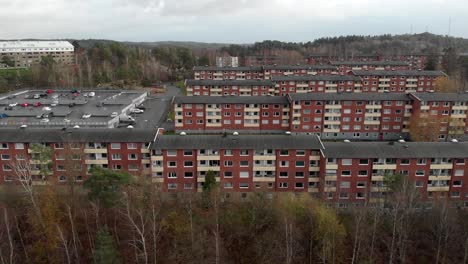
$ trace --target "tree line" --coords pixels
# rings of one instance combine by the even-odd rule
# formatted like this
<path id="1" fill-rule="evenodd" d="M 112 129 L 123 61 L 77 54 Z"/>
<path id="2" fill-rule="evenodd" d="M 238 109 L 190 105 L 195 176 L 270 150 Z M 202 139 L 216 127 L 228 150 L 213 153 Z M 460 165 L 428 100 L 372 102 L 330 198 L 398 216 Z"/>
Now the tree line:
<path id="1" fill-rule="evenodd" d="M 468 263 L 468 216 L 465 211 L 449 206 L 446 200 L 434 198 L 425 208 L 421 207 L 419 192 L 408 178 L 398 175 L 387 175 L 382 190 L 385 195 L 370 198 L 381 202 L 366 202 L 344 209 L 339 209 L 307 194 L 281 193 L 271 196 L 266 193 L 251 193 L 244 199 L 220 190 L 215 172 L 208 172 L 201 193 L 181 193 L 176 197 L 170 193 L 164 193 L 151 180 L 143 177 L 96 167 L 90 169 L 88 178 L 81 184 L 69 177 L 61 187 L 48 184 L 42 185 L 33 184 L 31 170 L 38 170 L 44 175 L 50 175 L 50 151 L 41 146 L 33 146 L 34 162 L 20 160 L 11 164 L 19 182 L 17 189 L 9 186 L 1 191 L 0 248 L 0 263 L 288 263 Z M 71 174 L 77 163 L 71 161 L 64 166 Z M 72 156 L 78 153 L 68 153 Z"/>

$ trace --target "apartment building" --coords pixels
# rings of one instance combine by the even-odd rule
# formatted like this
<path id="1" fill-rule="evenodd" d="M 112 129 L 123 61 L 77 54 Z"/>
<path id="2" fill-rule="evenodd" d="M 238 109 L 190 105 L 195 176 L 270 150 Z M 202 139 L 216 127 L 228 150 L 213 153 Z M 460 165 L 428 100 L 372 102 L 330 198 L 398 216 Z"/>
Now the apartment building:
<path id="1" fill-rule="evenodd" d="M 244 59 L 244 65 L 247 66 L 257 66 L 270 65 L 279 64 L 280 62 L 280 57 L 275 55 L 267 55 L 261 56 L 263 55 L 260 55 L 256 56 L 246 56 Z"/>
<path id="2" fill-rule="evenodd" d="M 419 93 L 417 94 L 410 94 L 410 96 L 413 100 L 413 117 L 418 120 L 419 125 L 420 124 L 434 123 L 431 127 L 433 129 L 438 129 L 438 136 L 440 140 L 444 140 L 448 138 L 459 138 L 468 133 L 468 121 L 467 117 L 468 103 L 468 93 L 463 93 L 459 94 L 453 93 Z"/>
<path id="3" fill-rule="evenodd" d="M 17 181 L 19 175 L 28 176 L 36 184 L 45 184 L 44 180 L 58 184 L 65 184 L 72 181 L 80 182 L 87 178 L 89 169 L 93 166 L 99 166 L 118 171 L 125 171 L 135 175 L 151 175 L 150 154 L 150 144 L 155 136 L 155 131 L 138 129 L 33 129 L 28 128 L 24 129 L 0 129 L 0 184 L 4 184 Z M 51 165 L 47 171 L 49 175 L 44 175 L 45 170 L 41 169 L 41 165 L 44 161 L 35 145 L 43 146 L 50 153 Z"/>
<path id="4" fill-rule="evenodd" d="M 389 71 L 383 70 L 353 70 L 348 74 L 361 78 L 362 82 L 362 92 L 404 92 L 408 93 L 421 92 L 434 92 L 436 89 L 436 83 L 439 78 L 446 78 L 447 76 L 443 71 L 421 71 L 417 70 L 405 71 L 394 70 Z"/>
<path id="5" fill-rule="evenodd" d="M 366 55 L 350 55 L 346 56 L 332 55 L 309 55 L 306 59 L 306 63 L 309 64 L 313 65 L 320 64 L 330 64 L 330 62 L 335 61 L 364 61 L 362 62 L 369 61 L 377 61 L 381 60 L 381 56 L 376 54 L 372 55 L 373 54 L 370 54 Z"/>
<path id="6" fill-rule="evenodd" d="M 10 65 L 0 64 L 0 68 L 13 67 L 29 67 L 32 65 L 41 63 L 42 57 L 51 56 L 56 62 L 69 65 L 74 63 L 74 46 L 67 41 L 0 41 L 0 58 L 5 56 L 11 59 L 14 65 Z"/>
<path id="7" fill-rule="evenodd" d="M 86 179 L 90 166 L 98 166 L 150 178 L 166 192 L 192 192 L 201 191 L 207 173 L 212 170 L 222 191 L 227 193 L 236 192 L 246 196 L 248 192 L 258 191 L 270 193 L 279 192 L 306 192 L 313 196 L 329 202 L 342 204 L 367 201 L 377 203 L 388 194 L 387 178 L 397 174 L 408 177 L 418 193 L 421 201 L 443 198 L 468 206 L 468 144 L 464 142 L 442 142 L 432 143 L 395 141 L 387 142 L 323 142 L 315 135 L 240 135 L 236 133 L 228 135 L 163 135 L 160 131 L 133 129 L 80 129 L 71 131 L 56 129 L 0 129 L 0 185 L 17 184 L 18 176 L 31 177 L 33 184 L 41 185 L 46 183 L 59 184 L 79 183 Z M 50 165 L 47 170 L 43 170 L 44 161 L 36 145 L 41 145 L 51 153 Z"/>
<path id="8" fill-rule="evenodd" d="M 175 128 L 177 132 L 183 131 L 193 133 L 218 133 L 238 131 L 245 133 L 276 133 L 288 131 L 295 133 L 314 133 L 326 139 L 392 140 L 402 138 L 408 138 L 411 126 L 411 121 L 420 123 L 427 120 L 440 123 L 439 139 L 443 140 L 451 138 L 461 138 L 467 133 L 468 125 L 466 119 L 466 115 L 468 103 L 468 93 L 457 94 L 443 93 L 416 93 L 412 94 L 396 93 L 297 93 L 284 96 L 261 96 L 239 97 L 183 96 L 174 98 Z"/>
<path id="9" fill-rule="evenodd" d="M 185 82 L 187 95 L 192 96 L 198 96 L 202 95 L 209 96 L 245 96 L 268 95 L 275 95 L 275 87 L 272 81 L 266 80 L 256 79 L 258 80 L 186 80 Z"/>
<path id="10" fill-rule="evenodd" d="M 287 94 L 298 93 L 326 93 L 349 92 L 359 92 L 361 89 L 361 79 L 358 77 L 350 75 L 305 75 L 303 76 L 275 76 L 271 78 L 275 85 L 275 95 L 283 96 Z"/>
<path id="11" fill-rule="evenodd" d="M 345 74 L 353 70 L 389 70 L 387 71 L 394 70 L 410 70 L 410 66 L 407 62 L 403 61 L 332 61 L 329 63 L 333 66 L 337 67 L 339 73 Z"/>
<path id="12" fill-rule="evenodd" d="M 268 65 L 264 66 L 257 66 L 235 67 L 221 67 L 199 66 L 195 66 L 193 69 L 194 75 L 194 79 L 201 80 L 239 80 L 262 79 L 269 79 L 273 76 L 304 75 L 313 75 L 336 74 L 338 73 L 336 67 L 328 65 Z"/>
<path id="13" fill-rule="evenodd" d="M 256 66 L 234 67 L 224 67 L 202 66 L 195 66 L 193 69 L 194 79 L 199 80 L 242 80 L 263 79 L 263 71 L 261 66 Z"/>
<path id="14" fill-rule="evenodd" d="M 456 201 L 468 201 L 468 165 L 468 144 L 457 142 L 434 143 L 398 142 L 322 142 L 317 136 L 267 135 L 260 137 L 252 135 L 204 136 L 164 136 L 160 135 L 152 146 L 152 155 L 153 181 L 162 184 L 163 189 L 170 192 L 193 191 L 200 191 L 208 171 L 213 171 L 221 189 L 226 192 L 248 192 L 253 191 L 276 192 L 288 191 L 293 192 L 309 192 L 313 197 L 322 198 L 328 202 L 344 203 L 369 201 L 374 203 L 381 202 L 389 190 L 386 185 L 387 177 L 394 175 L 408 176 L 422 202 L 441 197 Z"/>
<path id="15" fill-rule="evenodd" d="M 238 67 L 239 65 L 239 59 L 238 57 L 228 56 L 217 56 L 216 59 L 216 66 L 219 67 Z"/>
<path id="16" fill-rule="evenodd" d="M 152 148 L 152 156 L 153 182 L 162 183 L 163 190 L 170 191 L 200 191 L 206 175 L 210 171 L 214 172 L 222 189 L 231 192 L 242 192 L 262 190 L 277 191 L 306 191 L 310 189 L 318 193 L 319 189 L 315 187 L 319 181 L 321 146 L 319 139 L 314 136 L 265 135 L 260 137 L 252 135 L 214 136 L 166 136 L 162 135 L 157 138 Z"/>

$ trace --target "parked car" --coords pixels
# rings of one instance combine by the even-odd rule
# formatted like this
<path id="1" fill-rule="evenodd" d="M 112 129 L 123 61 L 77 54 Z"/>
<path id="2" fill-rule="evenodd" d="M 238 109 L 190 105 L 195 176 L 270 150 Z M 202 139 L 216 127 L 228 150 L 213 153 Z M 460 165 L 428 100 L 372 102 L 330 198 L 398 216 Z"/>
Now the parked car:
<path id="1" fill-rule="evenodd" d="M 86 113 L 82 115 L 83 120 L 84 119 L 87 119 L 91 117 L 91 114 L 88 114 Z"/>
<path id="2" fill-rule="evenodd" d="M 41 119 L 42 124 L 43 123 L 45 123 L 49 122 L 49 119 L 48 118 L 45 118 Z"/>
<path id="3" fill-rule="evenodd" d="M 88 95 L 90 97 L 94 97 L 95 96 L 95 92 L 89 92 Z"/>
<path id="4" fill-rule="evenodd" d="M 22 103 L 21 106 L 23 107 L 27 107 L 30 105 L 27 103 Z"/>
<path id="5" fill-rule="evenodd" d="M 144 113 L 144 110 L 136 108 L 134 109 L 133 109 L 129 112 L 137 114 L 142 113 Z"/>
<path id="6" fill-rule="evenodd" d="M 33 106 L 38 107 L 42 105 L 40 102 L 37 102 L 33 104 Z"/>
<path id="7" fill-rule="evenodd" d="M 33 99 L 39 99 L 40 97 L 40 95 L 38 94 L 34 94 L 33 97 Z"/>
<path id="8" fill-rule="evenodd" d="M 10 106 L 8 107 L 14 107 L 18 105 L 18 103 L 13 103 L 8 105 Z"/>
<path id="9" fill-rule="evenodd" d="M 118 116 L 118 112 L 113 112 L 111 115 L 111 117 L 117 117 Z"/>

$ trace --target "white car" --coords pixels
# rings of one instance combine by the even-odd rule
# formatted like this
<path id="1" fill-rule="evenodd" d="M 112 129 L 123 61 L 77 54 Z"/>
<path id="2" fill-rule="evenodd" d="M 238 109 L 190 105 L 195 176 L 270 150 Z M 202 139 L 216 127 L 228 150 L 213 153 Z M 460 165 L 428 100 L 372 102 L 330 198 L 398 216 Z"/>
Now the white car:
<path id="1" fill-rule="evenodd" d="M 49 122 L 49 119 L 47 118 L 43 118 L 42 120 L 41 118 L 41 123 L 45 123 Z"/>
<path id="2" fill-rule="evenodd" d="M 111 115 L 111 117 L 117 117 L 118 116 L 118 112 L 113 112 Z"/>
<path id="3" fill-rule="evenodd" d="M 136 108 L 134 109 L 133 110 L 132 108 L 131 113 L 136 113 L 136 114 L 140 113 L 144 113 L 144 110 Z"/>
<path id="4" fill-rule="evenodd" d="M 51 108 L 49 107 L 43 107 L 42 110 L 45 111 L 51 111 Z"/>
<path id="5" fill-rule="evenodd" d="M 82 117 L 83 119 L 87 119 L 91 117 L 91 114 L 83 114 Z"/>
<path id="6" fill-rule="evenodd" d="M 18 105 L 18 103 L 13 103 L 8 105 L 10 106 L 8 107 L 14 107 Z"/>
<path id="7" fill-rule="evenodd" d="M 95 92 L 89 92 L 88 95 L 90 97 L 94 97 L 95 96 Z"/>

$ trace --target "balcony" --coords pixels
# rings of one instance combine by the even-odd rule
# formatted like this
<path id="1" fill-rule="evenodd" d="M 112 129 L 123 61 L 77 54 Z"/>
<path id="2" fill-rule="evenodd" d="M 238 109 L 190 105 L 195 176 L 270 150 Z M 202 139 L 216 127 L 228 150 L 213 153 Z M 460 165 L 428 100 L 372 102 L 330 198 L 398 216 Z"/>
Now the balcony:
<path id="1" fill-rule="evenodd" d="M 151 156 L 151 161 L 163 161 L 163 156 Z"/>
<path id="2" fill-rule="evenodd" d="M 431 108 L 427 105 L 423 105 L 425 106 L 421 106 L 420 109 L 423 110 L 428 110 Z"/>
<path id="3" fill-rule="evenodd" d="M 326 125 L 340 125 L 341 122 L 338 120 L 325 120 L 324 123 Z"/>
<path id="4" fill-rule="evenodd" d="M 319 189 L 318 188 L 310 187 L 308 188 L 308 192 L 313 193 L 318 193 L 319 191 Z"/>
<path id="5" fill-rule="evenodd" d="M 254 175 L 253 181 L 256 182 L 275 182 L 275 178 L 273 177 L 255 177 Z"/>
<path id="6" fill-rule="evenodd" d="M 299 104 L 295 105 L 293 105 L 293 109 L 301 109 L 301 105 Z"/>
<path id="7" fill-rule="evenodd" d="M 201 165 L 198 165 L 197 167 L 197 171 L 220 171 L 220 167 L 218 166 Z"/>
<path id="8" fill-rule="evenodd" d="M 218 154 L 214 155 L 197 155 L 197 160 L 220 160 L 220 155 Z"/>
<path id="9" fill-rule="evenodd" d="M 84 153 L 89 154 L 100 154 L 107 153 L 107 148 L 105 147 L 103 148 L 86 148 L 84 149 Z"/>
<path id="10" fill-rule="evenodd" d="M 309 171 L 320 171 L 320 167 L 315 166 L 311 166 L 310 168 L 309 166 Z"/>
<path id="11" fill-rule="evenodd" d="M 427 191 L 436 192 L 448 192 L 450 188 L 449 186 L 428 186 L 427 189 Z"/>
<path id="12" fill-rule="evenodd" d="M 339 104 L 335 104 L 337 105 L 325 105 L 325 109 L 340 109 L 343 107 Z"/>
<path id="13" fill-rule="evenodd" d="M 382 109 L 382 105 L 379 104 L 377 105 L 368 104 L 364 107 L 367 109 Z"/>
<path id="14" fill-rule="evenodd" d="M 429 180 L 433 181 L 434 180 L 450 181 L 451 179 L 451 175 L 430 175 L 429 178 Z"/>
<path id="15" fill-rule="evenodd" d="M 374 112 L 370 113 L 366 112 L 365 115 L 365 117 L 380 117 L 381 115 L 381 113 L 379 112 Z"/>
<path id="16" fill-rule="evenodd" d="M 326 164 L 326 169 L 329 170 L 337 170 L 338 168 L 338 164 Z"/>
<path id="17" fill-rule="evenodd" d="M 337 176 L 335 175 L 331 176 L 325 176 L 325 181 L 337 181 Z"/>
<path id="18" fill-rule="evenodd" d="M 374 120 L 370 121 L 365 120 L 364 123 L 364 125 L 380 125 L 380 121 L 376 120 L 378 121 Z"/>
<path id="19" fill-rule="evenodd" d="M 430 164 L 430 169 L 451 169 L 453 168 L 453 164 L 451 163 L 444 163 L 442 164 Z"/>
<path id="20" fill-rule="evenodd" d="M 324 187 L 324 192 L 336 192 L 336 187 Z"/>
<path id="21" fill-rule="evenodd" d="M 328 133 L 339 133 L 340 131 L 340 129 L 324 129 L 323 132 Z"/>
<path id="22" fill-rule="evenodd" d="M 309 156 L 309 160 L 314 160 L 315 161 L 320 160 L 320 156 L 316 156 L 313 155 Z"/>
<path id="23" fill-rule="evenodd" d="M 326 117 L 340 117 L 341 115 L 341 113 L 339 112 L 327 112 L 323 115 Z"/>
<path id="24" fill-rule="evenodd" d="M 208 123 L 207 122 L 206 127 L 221 127 L 222 125 L 222 123 L 220 122 L 218 123 Z"/>
<path id="25" fill-rule="evenodd" d="M 468 110 L 468 106 L 461 106 L 463 105 L 458 106 L 454 105 L 453 107 L 452 105 L 452 110 Z"/>
<path id="26" fill-rule="evenodd" d="M 276 156 L 274 155 L 262 155 L 254 154 L 253 158 L 254 162 L 257 160 L 261 161 L 268 160 L 276 160 Z"/>
<path id="27" fill-rule="evenodd" d="M 95 165 L 99 165 L 108 164 L 108 160 L 106 159 L 98 159 L 94 160 L 85 160 L 85 164 Z"/>
<path id="28" fill-rule="evenodd" d="M 152 170 L 154 172 L 163 172 L 164 170 L 162 166 L 157 166 L 159 167 L 152 167 L 151 171 Z"/>
<path id="29" fill-rule="evenodd" d="M 253 171 L 275 171 L 276 169 L 276 167 L 275 166 L 259 165 L 254 165 L 253 167 Z"/>
<path id="30" fill-rule="evenodd" d="M 378 164 L 374 163 L 372 168 L 376 170 L 396 170 L 397 166 L 396 164 Z"/>
<path id="31" fill-rule="evenodd" d="M 155 183 L 163 183 L 164 181 L 164 179 L 162 178 L 152 178 L 152 182 Z"/>
<path id="32" fill-rule="evenodd" d="M 384 181 L 385 176 L 377 175 L 372 175 L 371 177 L 371 181 Z"/>

